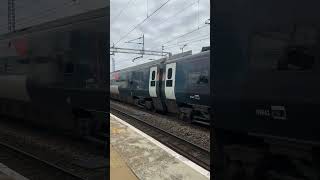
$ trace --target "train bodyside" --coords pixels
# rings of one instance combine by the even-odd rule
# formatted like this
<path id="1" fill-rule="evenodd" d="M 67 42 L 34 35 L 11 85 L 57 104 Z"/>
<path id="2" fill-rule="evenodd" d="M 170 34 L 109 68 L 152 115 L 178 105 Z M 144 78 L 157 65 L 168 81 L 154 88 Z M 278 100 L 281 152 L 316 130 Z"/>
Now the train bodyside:
<path id="1" fill-rule="evenodd" d="M 318 9 L 319 3 L 315 1 L 306 2 L 298 1 L 254 1 L 248 0 L 244 2 L 228 1 L 215 1 L 215 51 L 213 64 L 214 84 L 213 104 L 215 116 L 214 123 L 215 127 L 215 145 L 217 152 L 213 167 L 218 174 L 217 179 L 224 179 L 222 175 L 227 175 L 230 169 L 237 167 L 236 171 L 244 174 L 251 175 L 248 170 L 244 173 L 244 170 L 252 169 L 257 179 L 269 179 L 272 174 L 280 174 L 300 179 L 319 179 L 319 141 L 319 107 L 320 102 L 319 95 L 320 86 L 318 82 L 319 76 L 319 39 L 320 31 Z M 243 154 L 242 157 L 233 154 Z M 236 6 L 230 7 L 231 2 Z M 277 179 L 284 179 L 283 175 Z M 240 177 L 246 179 L 250 177 Z"/>
<path id="2" fill-rule="evenodd" d="M 210 108 L 210 51 L 206 51 L 194 55 L 190 55 L 178 58 L 176 58 L 166 61 L 164 71 L 163 69 L 162 90 L 162 98 L 165 103 L 167 108 L 169 112 L 180 114 L 180 118 L 189 121 L 197 121 L 202 123 L 209 124 L 210 120 L 209 112 Z"/>
<path id="3" fill-rule="evenodd" d="M 112 98 L 117 99 L 121 101 L 137 105 L 138 106 L 142 106 L 150 110 L 162 110 L 165 108 L 161 105 L 160 94 L 160 82 L 157 80 L 160 75 L 161 68 L 163 59 L 148 63 L 134 67 L 127 68 L 122 70 L 111 73 L 111 79 L 110 94 Z M 160 105 L 155 105 L 160 102 Z"/>
<path id="4" fill-rule="evenodd" d="M 209 113 L 209 102 L 210 90 L 209 75 L 210 51 L 193 55 L 185 56 L 180 58 L 164 59 L 130 68 L 129 68 L 112 73 L 113 78 L 111 81 L 111 91 L 114 91 L 112 97 L 125 102 L 132 103 L 139 106 L 144 107 L 149 110 L 155 110 L 161 112 L 167 112 L 177 114 L 179 114 L 182 119 L 190 121 L 195 120 L 208 124 L 210 120 Z"/>
<path id="5" fill-rule="evenodd" d="M 106 98 L 106 80 L 105 75 L 107 67 L 105 56 L 103 53 L 106 45 L 107 20 L 106 15 L 106 8 L 46 23 L 5 35 L 0 37 L 1 50 L 0 59 L 0 80 L 2 85 L 0 89 L 1 105 L 1 112 L 11 116 L 19 116 L 34 122 L 43 126 L 67 130 L 73 130 L 78 123 L 76 119 L 89 115 L 91 110 L 102 110 L 106 108 L 106 105 L 102 105 L 101 98 Z"/>

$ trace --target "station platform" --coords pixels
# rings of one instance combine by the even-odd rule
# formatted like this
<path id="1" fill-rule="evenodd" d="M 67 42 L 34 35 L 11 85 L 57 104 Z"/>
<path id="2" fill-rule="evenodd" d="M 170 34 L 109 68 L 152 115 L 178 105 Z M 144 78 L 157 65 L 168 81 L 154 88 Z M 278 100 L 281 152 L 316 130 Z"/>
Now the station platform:
<path id="1" fill-rule="evenodd" d="M 13 170 L 1 163 L 0 164 L 0 180 L 30 180 L 26 178 Z"/>
<path id="2" fill-rule="evenodd" d="M 136 128 L 110 113 L 110 141 L 111 153 L 110 155 L 111 159 L 119 159 L 118 162 L 111 160 L 110 168 L 111 180 L 113 180 L 113 177 L 128 174 L 130 177 L 142 180 L 158 180 L 162 179 L 187 180 L 206 180 L 210 179 L 210 172 L 206 170 L 184 157 L 178 154 L 158 141 L 149 136 Z M 112 164 L 119 162 L 123 168 L 112 168 Z M 115 179 L 127 179 L 125 178 L 114 178 Z M 135 176 L 130 176 L 131 172 Z"/>
<path id="3" fill-rule="evenodd" d="M 122 180 L 120 179 L 127 180 L 138 180 L 138 179 L 128 166 L 125 161 L 124 161 L 116 150 L 111 146 L 110 147 L 110 180 Z"/>

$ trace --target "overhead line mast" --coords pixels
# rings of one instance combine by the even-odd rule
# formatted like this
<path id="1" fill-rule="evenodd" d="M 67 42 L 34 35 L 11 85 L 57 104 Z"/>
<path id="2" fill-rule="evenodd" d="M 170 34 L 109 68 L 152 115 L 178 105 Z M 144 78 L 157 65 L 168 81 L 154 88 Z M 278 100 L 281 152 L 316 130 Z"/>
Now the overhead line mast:
<path id="1" fill-rule="evenodd" d="M 111 54 L 109 55 L 114 55 L 116 53 L 123 53 L 130 54 L 147 55 L 162 56 L 166 56 L 169 55 L 169 57 L 171 53 L 170 52 L 158 51 L 146 50 L 142 51 L 141 49 L 123 48 L 117 47 L 110 47 L 110 52 Z"/>
<path id="2" fill-rule="evenodd" d="M 14 32 L 15 30 L 15 0 L 8 0 L 8 31 L 10 32 Z"/>

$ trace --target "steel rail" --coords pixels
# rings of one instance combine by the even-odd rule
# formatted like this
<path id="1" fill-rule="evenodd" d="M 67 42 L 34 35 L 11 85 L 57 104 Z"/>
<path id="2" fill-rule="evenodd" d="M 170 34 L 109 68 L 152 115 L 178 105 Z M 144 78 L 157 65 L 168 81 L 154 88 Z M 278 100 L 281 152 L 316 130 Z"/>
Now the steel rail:
<path id="1" fill-rule="evenodd" d="M 111 112 L 114 111 L 118 114 L 125 117 L 138 122 L 148 127 L 153 131 L 158 131 L 157 135 L 154 134 L 154 136 L 158 136 L 156 139 L 165 145 L 169 147 L 183 156 L 197 164 L 207 170 L 210 171 L 210 151 L 199 146 L 193 143 L 179 137 L 173 134 L 162 129 L 152 125 L 140 119 L 118 109 L 113 107 L 110 107 Z M 206 161 L 197 157 L 191 153 L 199 154 L 203 155 L 203 156 L 207 157 Z M 173 142 L 180 142 L 177 144 L 181 144 L 184 146 L 189 146 L 189 148 L 182 148 L 178 145 Z M 187 150 L 190 150 L 190 148 L 198 152 L 196 153 L 193 150 L 192 153 Z M 173 141 L 169 141 L 168 138 L 173 139 L 175 140 Z M 163 137 L 158 138 L 161 134 Z M 143 129 L 144 132 L 146 132 L 146 129 Z M 167 139 L 166 141 L 165 139 L 166 137 Z"/>

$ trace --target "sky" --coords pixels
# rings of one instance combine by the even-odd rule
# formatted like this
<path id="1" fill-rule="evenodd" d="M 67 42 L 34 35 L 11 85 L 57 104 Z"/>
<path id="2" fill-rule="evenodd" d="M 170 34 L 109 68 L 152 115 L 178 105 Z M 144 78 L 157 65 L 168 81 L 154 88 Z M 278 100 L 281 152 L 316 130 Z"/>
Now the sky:
<path id="1" fill-rule="evenodd" d="M 57 19 L 81 13 L 99 8 L 106 7 L 108 3 L 107 4 L 107 0 L 15 0 L 16 14 L 16 29 L 19 29 L 30 26 Z M 8 31 L 8 26 L 7 15 L 8 11 L 7 0 L 0 0 L 0 34 L 7 33 Z"/>
<path id="2" fill-rule="evenodd" d="M 125 42 L 141 37 L 144 33 L 145 41 L 145 50 L 152 50 L 161 51 L 163 44 L 164 46 L 164 51 L 175 54 L 183 52 L 180 48 L 184 47 L 183 51 L 185 52 L 191 50 L 193 54 L 200 52 L 202 47 L 210 45 L 210 25 L 205 24 L 205 21 L 210 18 L 210 0 L 111 0 L 110 5 L 110 40 L 110 47 L 114 43 L 116 47 L 127 48 L 142 49 L 142 44 L 126 43 Z M 162 57 L 158 56 L 145 56 L 132 62 L 132 60 L 141 55 L 115 53 L 117 54 L 109 56 L 115 60 L 115 70 L 117 70 L 151 61 Z M 136 27 L 138 24 L 149 16 L 150 17 L 139 26 Z M 112 70 L 112 60 L 110 63 L 110 70 Z M 181 37 L 180 36 L 189 32 L 193 32 Z M 132 42 L 142 42 L 141 39 Z M 129 33 L 135 26 L 136 28 L 136 29 Z"/>

